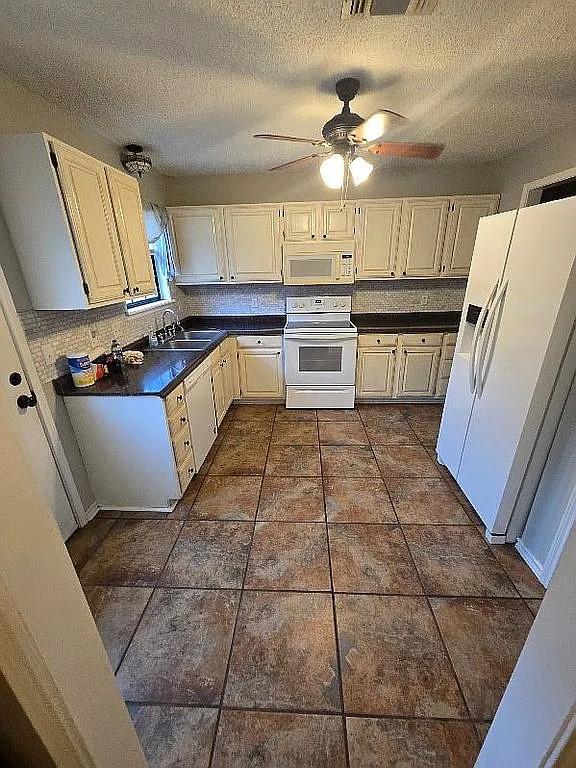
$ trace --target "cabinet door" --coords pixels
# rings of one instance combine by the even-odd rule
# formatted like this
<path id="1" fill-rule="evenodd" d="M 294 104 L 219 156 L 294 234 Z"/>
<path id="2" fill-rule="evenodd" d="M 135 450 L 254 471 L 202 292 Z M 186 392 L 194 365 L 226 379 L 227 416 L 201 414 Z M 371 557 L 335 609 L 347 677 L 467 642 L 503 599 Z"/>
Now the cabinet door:
<path id="1" fill-rule="evenodd" d="M 216 283 L 226 281 L 224 230 L 222 209 L 216 205 L 212 207 L 186 207 L 169 209 L 173 241 L 175 246 L 179 268 L 178 282 L 187 284 Z"/>
<path id="2" fill-rule="evenodd" d="M 442 261 L 442 274 L 448 276 L 467 276 L 469 272 L 479 221 L 481 217 L 497 213 L 499 199 L 498 195 L 484 195 L 486 196 L 455 197 L 451 198 Z"/>
<path id="3" fill-rule="evenodd" d="M 186 388 L 186 398 L 191 437 L 196 471 L 200 469 L 215 439 L 217 431 L 212 386 L 211 370 L 207 368 L 201 376 L 190 386 Z"/>
<path id="4" fill-rule="evenodd" d="M 85 283 L 89 302 L 95 304 L 125 297 L 127 283 L 105 171 L 103 163 L 79 151 L 54 141 L 52 147 L 57 157 L 58 166 L 57 170 L 63 196 Z"/>
<path id="5" fill-rule="evenodd" d="M 402 211 L 399 242 L 398 262 L 396 271 L 399 276 L 437 276 L 440 272 L 441 261 L 449 204 L 449 198 L 417 198 L 404 200 L 402 204 Z"/>
<path id="6" fill-rule="evenodd" d="M 319 230 L 322 224 L 318 220 L 318 205 L 315 203 L 289 203 L 284 205 L 284 239 L 287 241 L 301 241 L 319 238 Z"/>
<path id="7" fill-rule="evenodd" d="M 212 384 L 216 419 L 219 426 L 226 412 L 227 408 L 225 389 L 224 369 L 222 360 L 211 367 Z"/>
<path id="8" fill-rule="evenodd" d="M 281 397 L 284 391 L 281 349 L 241 349 L 238 354 L 239 373 L 241 397 L 264 398 L 268 397 L 275 398 Z"/>
<path id="9" fill-rule="evenodd" d="M 396 352 L 396 348 L 358 348 L 357 377 L 357 397 L 393 397 L 394 379 Z"/>
<path id="10" fill-rule="evenodd" d="M 333 240 L 350 240 L 354 238 L 355 208 L 353 205 L 345 204 L 343 208 L 337 203 L 323 203 L 320 205 L 321 227 L 321 235 L 322 239 Z"/>
<path id="11" fill-rule="evenodd" d="M 359 227 L 357 242 L 357 279 L 373 279 L 395 277 L 402 205 L 401 200 L 382 200 L 380 201 L 368 202 L 360 204 Z"/>
<path id="12" fill-rule="evenodd" d="M 149 247 L 144 224 L 139 185 L 136 179 L 107 165 L 105 169 L 109 187 L 125 270 L 131 295 L 142 296 L 156 292 L 156 287 Z"/>
<path id="13" fill-rule="evenodd" d="M 435 395 L 438 370 L 441 348 L 437 347 L 407 348 L 403 348 L 399 357 L 396 390 L 396 397 L 431 397 Z"/>
<path id="14" fill-rule="evenodd" d="M 238 374 L 236 348 L 235 343 L 228 340 L 224 345 L 223 369 L 224 379 L 224 388 L 226 407 L 227 411 L 238 392 Z"/>
<path id="15" fill-rule="evenodd" d="M 230 280 L 236 282 L 282 282 L 281 266 L 281 240 L 280 236 L 281 210 L 277 205 L 247 205 L 245 206 L 227 206 L 224 210 L 226 245 Z"/>

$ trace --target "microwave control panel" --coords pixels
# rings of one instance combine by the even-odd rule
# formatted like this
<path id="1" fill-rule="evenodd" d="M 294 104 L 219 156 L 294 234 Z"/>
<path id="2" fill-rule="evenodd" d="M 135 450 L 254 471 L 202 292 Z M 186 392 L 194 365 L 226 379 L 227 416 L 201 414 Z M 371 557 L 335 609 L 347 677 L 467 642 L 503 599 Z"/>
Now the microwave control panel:
<path id="1" fill-rule="evenodd" d="M 353 276 L 353 258 L 351 253 L 342 253 L 341 256 L 341 276 L 349 278 Z"/>

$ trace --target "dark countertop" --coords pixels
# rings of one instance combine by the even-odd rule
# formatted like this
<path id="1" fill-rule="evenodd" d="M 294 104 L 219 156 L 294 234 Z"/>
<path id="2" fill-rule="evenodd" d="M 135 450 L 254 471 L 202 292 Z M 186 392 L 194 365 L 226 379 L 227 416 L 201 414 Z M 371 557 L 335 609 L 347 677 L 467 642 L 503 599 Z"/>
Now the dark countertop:
<path id="1" fill-rule="evenodd" d="M 256 334 L 261 335 L 277 335 L 282 333 L 287 318 L 283 315 L 263 316 L 217 316 L 189 317 L 181 321 L 186 330 L 203 329 L 216 329 L 222 331 L 203 352 L 147 350 L 147 341 L 144 337 L 130 344 L 125 348 L 140 349 L 144 352 L 144 363 L 140 366 L 127 366 L 123 376 L 107 376 L 86 388 L 75 388 L 70 374 L 66 374 L 53 381 L 56 393 L 62 396 L 133 396 L 137 395 L 165 397 L 195 369 L 228 336 Z M 376 313 L 351 315 L 360 332 L 440 332 L 457 330 L 460 318 L 460 312 L 426 313 Z"/>

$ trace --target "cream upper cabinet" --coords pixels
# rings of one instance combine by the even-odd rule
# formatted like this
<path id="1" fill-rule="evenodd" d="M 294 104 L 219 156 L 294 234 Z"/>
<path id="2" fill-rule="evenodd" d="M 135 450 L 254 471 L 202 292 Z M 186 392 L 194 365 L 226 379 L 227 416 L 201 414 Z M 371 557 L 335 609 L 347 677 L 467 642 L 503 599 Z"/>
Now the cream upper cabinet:
<path id="1" fill-rule="evenodd" d="M 475 242 L 476 234 L 480 218 L 497 212 L 499 203 L 499 195 L 481 195 L 473 196 L 452 197 L 450 201 L 450 207 L 443 250 L 442 265 L 442 275 L 447 276 L 468 276 Z"/>
<path id="2" fill-rule="evenodd" d="M 395 277 L 402 206 L 401 200 L 382 200 L 362 201 L 358 207 L 358 227 L 356 239 L 356 278 L 365 280 Z"/>
<path id="3" fill-rule="evenodd" d="M 53 141 L 51 145 L 56 158 L 58 176 L 76 247 L 90 303 L 103 303 L 124 297 L 127 293 L 127 283 L 104 164 L 100 161 L 57 141 Z"/>
<path id="4" fill-rule="evenodd" d="M 284 240 L 294 242 L 316 240 L 350 240 L 354 238 L 355 220 L 355 206 L 347 203 L 342 209 L 339 203 L 331 202 L 311 202 L 309 203 L 284 203 Z"/>
<path id="5" fill-rule="evenodd" d="M 310 203 L 288 203 L 284 205 L 284 239 L 287 241 L 304 241 L 317 239 L 321 224 L 318 218 L 318 205 L 314 202 Z"/>
<path id="6" fill-rule="evenodd" d="M 396 276 L 436 276 L 440 274 L 442 254 L 450 198 L 436 197 L 434 198 L 416 198 L 403 200 Z"/>
<path id="7" fill-rule="evenodd" d="M 176 281 L 187 284 L 217 283 L 227 280 L 227 274 L 225 252 L 224 223 L 222 206 L 202 206 L 196 207 L 186 206 L 182 207 L 169 208 L 172 236 L 176 251 L 179 269 Z"/>
<path id="8" fill-rule="evenodd" d="M 281 231 L 282 209 L 277 205 L 242 205 L 240 206 L 225 206 L 224 213 L 226 248 L 230 281 L 239 282 L 282 282 L 281 263 Z"/>
<path id="9" fill-rule="evenodd" d="M 325 240 L 338 240 L 336 241 L 350 240 L 354 238 L 355 224 L 355 206 L 350 204 L 346 204 L 342 207 L 337 203 L 321 203 L 319 207 L 319 216 L 321 224 L 320 231 L 320 237 Z"/>
<path id="10" fill-rule="evenodd" d="M 156 292 L 156 285 L 143 216 L 139 185 L 136 179 L 107 165 L 105 169 L 108 182 L 126 275 L 128 282 L 128 288 L 132 296 L 143 296 Z"/>

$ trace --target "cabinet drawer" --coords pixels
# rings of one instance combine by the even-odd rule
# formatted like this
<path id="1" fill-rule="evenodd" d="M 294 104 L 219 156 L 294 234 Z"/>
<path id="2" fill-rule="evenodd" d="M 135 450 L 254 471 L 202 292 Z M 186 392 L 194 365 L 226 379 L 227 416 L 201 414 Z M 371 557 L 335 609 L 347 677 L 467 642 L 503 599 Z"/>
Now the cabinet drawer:
<path id="1" fill-rule="evenodd" d="M 178 467 L 178 474 L 182 493 L 184 492 L 195 473 L 195 469 L 193 452 L 190 450 Z"/>
<path id="2" fill-rule="evenodd" d="M 166 396 L 165 401 L 166 412 L 169 417 L 183 406 L 185 401 L 184 386 L 185 385 L 181 384 Z"/>
<path id="3" fill-rule="evenodd" d="M 245 335 L 237 337 L 237 344 L 238 348 L 258 348 L 262 347 L 267 348 L 282 348 L 282 336 L 279 335 L 269 336 Z"/>
<path id="4" fill-rule="evenodd" d="M 190 451 L 192 447 L 189 425 L 185 424 L 178 434 L 172 439 L 173 446 L 176 462 L 178 466 L 183 462 Z"/>
<path id="5" fill-rule="evenodd" d="M 389 334 L 385 333 L 379 334 L 370 333 L 368 334 L 359 334 L 358 339 L 358 347 L 395 347 L 397 343 L 398 338 L 397 334 Z"/>
<path id="6" fill-rule="evenodd" d="M 402 334 L 400 338 L 402 346 L 407 347 L 434 346 L 441 347 L 443 339 L 443 334 L 439 333 L 424 334 L 410 333 L 408 334 Z"/>
<path id="7" fill-rule="evenodd" d="M 170 433 L 173 439 L 182 430 L 184 426 L 188 424 L 188 416 L 187 411 L 185 403 L 184 406 L 179 410 L 171 415 L 168 420 L 169 425 Z"/>

